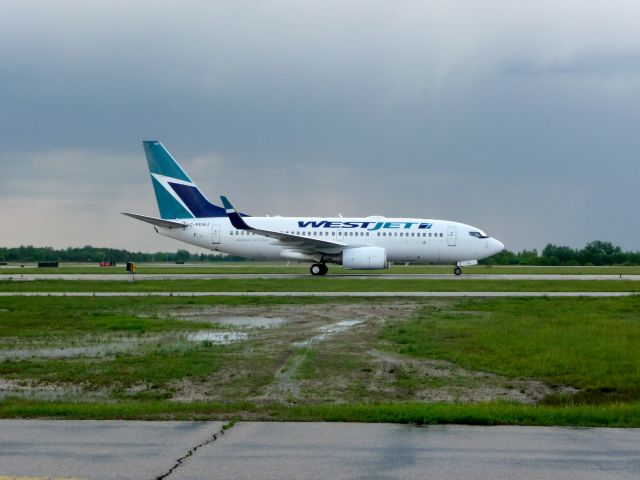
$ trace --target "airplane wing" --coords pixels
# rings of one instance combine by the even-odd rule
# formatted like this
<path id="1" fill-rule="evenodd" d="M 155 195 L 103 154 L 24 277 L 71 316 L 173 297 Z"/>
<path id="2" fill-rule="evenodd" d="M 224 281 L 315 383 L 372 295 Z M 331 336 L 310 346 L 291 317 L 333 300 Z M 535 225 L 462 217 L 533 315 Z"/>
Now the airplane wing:
<path id="1" fill-rule="evenodd" d="M 143 215 L 125 212 L 121 212 L 122 214 L 138 220 L 158 226 L 162 227 L 171 228 L 184 228 L 186 225 L 182 223 Z"/>
<path id="2" fill-rule="evenodd" d="M 234 227 L 240 230 L 248 230 L 260 235 L 275 239 L 274 245 L 280 246 L 304 253 L 315 253 L 336 254 L 347 248 L 346 244 L 335 241 L 284 233 L 275 231 L 256 228 L 249 226 L 242 217 L 231 204 L 225 196 L 220 196 L 228 217 Z"/>

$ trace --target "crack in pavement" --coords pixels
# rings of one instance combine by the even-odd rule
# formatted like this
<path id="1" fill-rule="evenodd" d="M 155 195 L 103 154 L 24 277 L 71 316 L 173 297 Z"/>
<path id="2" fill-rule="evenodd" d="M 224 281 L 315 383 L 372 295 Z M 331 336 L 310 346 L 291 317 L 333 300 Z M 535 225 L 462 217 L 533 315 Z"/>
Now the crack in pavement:
<path id="1" fill-rule="evenodd" d="M 208 439 L 201 443 L 188 450 L 186 454 L 176 460 L 172 467 L 165 473 L 155 477 L 155 480 L 163 480 L 169 476 L 186 461 L 189 457 L 193 456 L 196 451 L 201 448 L 216 441 L 219 437 L 223 436 L 226 430 L 230 429 L 233 425 L 233 423 L 228 423 L 230 424 L 223 425 L 221 429 L 217 432 L 213 433 Z"/>

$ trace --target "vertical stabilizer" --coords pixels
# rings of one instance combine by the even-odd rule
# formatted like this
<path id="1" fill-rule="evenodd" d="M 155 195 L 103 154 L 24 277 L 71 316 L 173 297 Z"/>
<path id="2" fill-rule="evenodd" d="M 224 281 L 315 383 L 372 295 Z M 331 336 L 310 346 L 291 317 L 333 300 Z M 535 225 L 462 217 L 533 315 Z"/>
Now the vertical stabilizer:
<path id="1" fill-rule="evenodd" d="M 224 209 L 209 202 L 183 169 L 159 141 L 142 141 L 149 168 L 150 174 L 160 213 L 162 219 L 226 217 L 226 213 Z"/>

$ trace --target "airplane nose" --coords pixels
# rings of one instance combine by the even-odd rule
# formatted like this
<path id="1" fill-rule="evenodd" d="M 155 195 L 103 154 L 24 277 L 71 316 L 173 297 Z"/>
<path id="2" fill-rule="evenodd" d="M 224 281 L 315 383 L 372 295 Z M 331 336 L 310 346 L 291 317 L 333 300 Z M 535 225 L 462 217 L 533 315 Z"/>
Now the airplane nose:
<path id="1" fill-rule="evenodd" d="M 492 238 L 492 250 L 494 250 L 494 254 L 500 253 L 500 252 L 504 250 L 504 244 L 498 240 L 494 238 Z"/>

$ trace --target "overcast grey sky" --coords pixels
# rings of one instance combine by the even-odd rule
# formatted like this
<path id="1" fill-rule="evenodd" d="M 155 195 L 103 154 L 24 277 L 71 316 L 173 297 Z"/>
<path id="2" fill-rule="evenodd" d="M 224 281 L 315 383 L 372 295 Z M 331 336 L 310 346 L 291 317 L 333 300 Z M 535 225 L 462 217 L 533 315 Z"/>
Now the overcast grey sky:
<path id="1" fill-rule="evenodd" d="M 640 1 L 539 0 L 534 2 L 456 0 L 388 1 L 44 1 L 0 1 L 0 246 L 102 246 L 150 251 L 183 249 L 185 245 L 156 235 L 151 227 L 118 214 L 122 211 L 158 214 L 140 141 L 160 139 L 213 201 L 225 193 L 239 209 L 255 215 L 364 215 L 411 216 L 456 220 L 481 227 L 512 250 L 543 247 L 547 242 L 578 247 L 593 239 L 609 240 L 628 250 L 640 250 Z"/>

